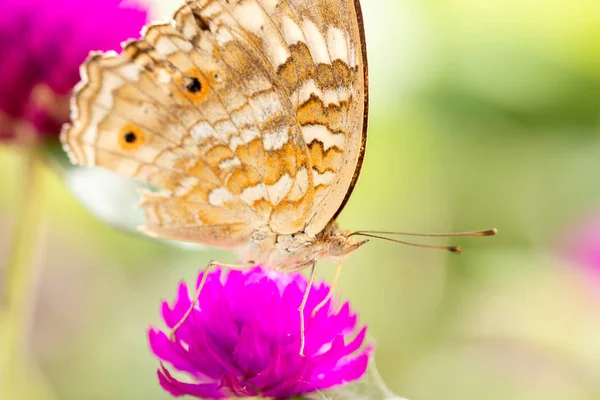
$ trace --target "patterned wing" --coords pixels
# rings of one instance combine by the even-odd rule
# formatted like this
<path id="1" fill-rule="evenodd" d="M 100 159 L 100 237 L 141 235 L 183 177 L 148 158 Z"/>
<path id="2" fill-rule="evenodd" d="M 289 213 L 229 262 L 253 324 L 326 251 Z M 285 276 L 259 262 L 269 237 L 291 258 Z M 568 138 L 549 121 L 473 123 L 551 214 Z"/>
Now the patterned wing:
<path id="1" fill-rule="evenodd" d="M 315 183 L 316 199 L 313 211 L 305 230 L 311 233 L 319 232 L 340 213 L 351 195 L 360 173 L 366 148 L 368 113 L 368 64 L 362 12 L 359 0 L 338 0 L 316 1 L 289 0 L 297 9 L 296 16 L 302 16 L 302 30 L 307 46 L 303 46 L 301 39 L 296 45 L 294 54 L 305 54 L 294 58 L 294 63 L 311 57 L 315 65 L 314 69 L 310 68 L 304 73 L 308 80 L 296 85 L 299 123 L 303 126 L 303 137 L 308 145 Z M 310 22 L 311 17 L 315 22 L 314 27 Z M 327 52 L 322 49 L 326 42 Z M 311 80 L 316 82 L 316 89 Z"/>
<path id="2" fill-rule="evenodd" d="M 62 139 L 73 161 L 87 166 L 98 166 L 129 175 L 164 189 L 160 194 L 143 194 L 142 206 L 146 212 L 146 232 L 153 235 L 205 243 L 221 247 L 234 247 L 245 243 L 254 229 L 266 226 L 279 233 L 294 233 L 323 218 L 319 207 L 331 210 L 340 206 L 353 178 L 362 150 L 346 151 L 351 145 L 360 148 L 362 142 L 346 134 L 344 128 L 353 126 L 354 113 L 363 117 L 362 106 L 351 106 L 364 96 L 361 85 L 359 56 L 352 52 L 352 37 L 324 27 L 320 37 L 330 46 L 339 39 L 346 42 L 348 64 L 342 75 L 336 72 L 335 60 L 323 67 L 312 58 L 324 61 L 324 50 L 314 48 L 316 31 L 327 19 L 325 11 L 333 12 L 335 1 L 321 1 L 326 9 L 308 11 L 291 0 L 199 1 L 187 2 L 176 14 L 172 23 L 149 26 L 142 40 L 127 43 L 121 56 L 112 53 L 92 55 L 82 69 L 83 79 L 73 99 L 73 124 L 64 128 Z M 287 42 L 309 32 L 313 35 L 313 43 L 293 47 Z M 338 83 L 342 77 L 353 87 L 347 98 Z M 322 93 L 321 110 L 309 101 Z M 337 206 L 332 207 L 326 193 L 339 197 Z M 329 86 L 323 86 L 321 69 L 327 70 Z M 327 124 L 338 120 L 339 133 Z M 304 23 L 300 13 L 304 13 L 314 20 Z M 332 131 L 322 138 L 325 128 Z M 311 52 L 320 52 L 321 59 Z"/>
<path id="3" fill-rule="evenodd" d="M 365 149 L 368 104 L 367 59 L 361 10 L 359 0 L 243 0 L 229 1 L 201 0 L 192 2 L 194 10 L 217 31 L 230 32 L 233 38 L 246 37 L 264 57 L 275 73 L 277 86 L 289 96 L 301 134 L 300 141 L 307 147 L 314 193 L 310 193 L 311 205 L 307 220 L 304 213 L 296 215 L 293 208 L 271 216 L 270 225 L 292 233 L 300 222 L 304 224 L 302 230 L 316 236 L 340 212 L 351 193 L 359 174 Z"/>

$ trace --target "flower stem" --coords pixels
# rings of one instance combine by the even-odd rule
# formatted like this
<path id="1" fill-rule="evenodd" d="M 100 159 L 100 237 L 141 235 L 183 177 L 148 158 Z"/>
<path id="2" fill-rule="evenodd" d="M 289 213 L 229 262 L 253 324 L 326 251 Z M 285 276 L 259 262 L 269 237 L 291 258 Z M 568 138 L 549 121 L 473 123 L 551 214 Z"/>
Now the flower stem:
<path id="1" fill-rule="evenodd" d="M 27 354 L 26 347 L 29 337 L 28 333 L 31 307 L 34 303 L 33 286 L 37 272 L 36 252 L 42 219 L 43 181 L 43 167 L 41 152 L 37 146 L 29 146 L 24 151 L 21 180 L 21 195 L 18 200 L 19 208 L 17 212 L 7 263 L 4 269 L 4 276 L 0 301 L 0 397 L 7 400 L 21 398 L 23 387 L 19 382 L 26 383 L 25 379 L 20 376 L 25 367 Z"/>

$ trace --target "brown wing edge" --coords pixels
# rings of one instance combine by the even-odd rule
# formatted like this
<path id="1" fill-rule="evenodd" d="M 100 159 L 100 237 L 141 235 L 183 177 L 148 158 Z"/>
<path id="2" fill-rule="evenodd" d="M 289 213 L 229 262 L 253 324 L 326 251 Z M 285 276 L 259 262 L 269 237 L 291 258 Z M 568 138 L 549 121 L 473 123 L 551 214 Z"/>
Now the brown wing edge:
<path id="1" fill-rule="evenodd" d="M 359 28 L 362 52 L 362 57 L 364 73 L 364 106 L 363 129 L 361 140 L 361 144 L 360 153 L 352 179 L 350 185 L 342 202 L 329 223 L 330 224 L 334 221 L 342 211 L 349 199 L 359 178 L 366 150 L 368 124 L 369 104 L 369 85 L 368 64 L 366 38 L 365 32 L 364 21 L 360 0 L 354 0 L 355 11 L 357 16 L 357 20 Z"/>

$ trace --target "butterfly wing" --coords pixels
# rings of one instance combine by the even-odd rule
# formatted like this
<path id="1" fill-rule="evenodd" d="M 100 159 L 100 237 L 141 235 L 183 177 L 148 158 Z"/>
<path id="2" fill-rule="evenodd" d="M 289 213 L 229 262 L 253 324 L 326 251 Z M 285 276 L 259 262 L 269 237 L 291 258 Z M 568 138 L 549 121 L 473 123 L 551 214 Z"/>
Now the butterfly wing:
<path id="1" fill-rule="evenodd" d="M 293 233 L 302 224 L 301 230 L 313 235 L 322 231 L 328 223 L 334 219 L 346 203 L 357 180 L 365 150 L 368 101 L 367 60 L 361 9 L 358 0 L 260 0 L 226 1 L 201 0 L 190 3 L 195 12 L 215 30 L 232 31 L 235 38 L 245 37 L 254 44 L 255 51 L 262 53 L 275 73 L 276 83 L 289 97 L 301 134 L 300 140 L 308 150 L 310 170 L 314 192 L 306 194 L 310 199 L 310 211 L 300 213 L 293 202 L 286 208 L 283 203 L 271 216 L 270 225 L 276 232 Z"/>
<path id="2" fill-rule="evenodd" d="M 73 161 L 87 166 L 98 166 L 129 175 L 165 189 L 159 194 L 144 194 L 142 205 L 146 212 L 147 223 L 144 229 L 148 234 L 227 247 L 242 245 L 256 228 L 266 226 L 279 233 L 295 233 L 308 226 L 317 232 L 328 223 L 342 203 L 364 151 L 361 129 L 345 134 L 351 129 L 362 127 L 365 94 L 359 53 L 360 41 L 352 45 L 355 35 L 323 25 L 338 2 L 321 0 L 316 5 L 325 9 L 306 9 L 306 4 L 290 0 L 202 1 L 189 1 L 175 14 L 173 23 L 149 26 L 142 40 L 127 43 L 122 54 L 93 54 L 82 68 L 83 79 L 73 98 L 73 123 L 63 129 L 62 140 Z M 334 60 L 326 63 L 322 40 L 340 57 L 348 62 L 345 69 Z M 331 20 L 344 27 L 343 20 Z M 356 10 L 348 2 L 348 12 Z"/>
<path id="3" fill-rule="evenodd" d="M 340 213 L 350 196 L 360 173 L 366 145 L 368 112 L 368 68 L 362 11 L 359 0 L 287 0 L 275 1 L 261 0 L 262 4 L 275 3 L 275 15 L 279 14 L 279 26 L 285 40 L 290 47 L 291 57 L 280 69 L 279 74 L 291 94 L 306 145 L 308 146 L 315 188 L 314 206 L 304 230 L 310 234 L 317 234 Z"/>

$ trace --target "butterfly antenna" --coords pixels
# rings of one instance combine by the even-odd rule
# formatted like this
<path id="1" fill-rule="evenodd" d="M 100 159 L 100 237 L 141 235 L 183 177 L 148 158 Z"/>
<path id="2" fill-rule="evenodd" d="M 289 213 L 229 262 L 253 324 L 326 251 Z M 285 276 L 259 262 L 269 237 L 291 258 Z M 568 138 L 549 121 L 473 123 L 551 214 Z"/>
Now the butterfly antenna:
<path id="1" fill-rule="evenodd" d="M 468 232 L 450 233 L 419 233 L 397 232 L 375 231 L 362 231 L 354 232 L 353 235 L 369 234 L 378 235 L 397 235 L 402 236 L 425 237 L 480 237 L 493 236 L 497 234 L 497 229 L 494 228 L 485 230 Z"/>
<path id="2" fill-rule="evenodd" d="M 442 246 L 428 245 L 422 244 L 403 241 L 373 234 L 365 232 L 354 232 L 348 236 L 361 236 L 379 239 L 401 244 L 413 247 L 423 248 L 445 252 L 458 253 L 462 252 L 461 246 Z"/>
<path id="3" fill-rule="evenodd" d="M 387 237 L 381 235 L 415 236 L 413 237 L 479 237 L 494 236 L 497 232 L 496 228 L 478 231 L 453 233 L 435 233 L 431 234 L 399 232 L 373 231 L 360 231 L 354 232 L 349 236 L 364 236 L 388 241 L 414 247 L 424 248 L 447 252 L 458 253 L 462 252 L 461 246 L 440 246 L 430 245 L 408 242 Z"/>

